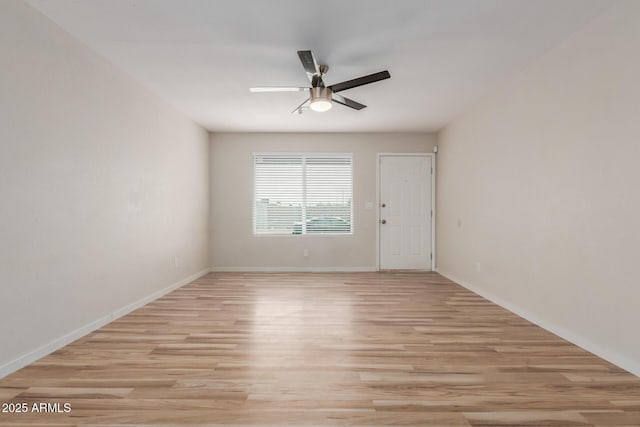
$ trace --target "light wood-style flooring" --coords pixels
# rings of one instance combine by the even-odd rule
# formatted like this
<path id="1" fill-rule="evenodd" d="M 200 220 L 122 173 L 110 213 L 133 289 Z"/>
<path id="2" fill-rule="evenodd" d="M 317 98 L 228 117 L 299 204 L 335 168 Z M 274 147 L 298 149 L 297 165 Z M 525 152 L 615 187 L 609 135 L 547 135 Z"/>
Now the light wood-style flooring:
<path id="1" fill-rule="evenodd" d="M 255 274 L 211 273 L 100 329 L 0 381 L 0 403 L 70 403 L 71 413 L 0 413 L 0 426 L 197 426 L 549 426 L 640 426 L 640 379 L 543 330 L 434 273 Z"/>

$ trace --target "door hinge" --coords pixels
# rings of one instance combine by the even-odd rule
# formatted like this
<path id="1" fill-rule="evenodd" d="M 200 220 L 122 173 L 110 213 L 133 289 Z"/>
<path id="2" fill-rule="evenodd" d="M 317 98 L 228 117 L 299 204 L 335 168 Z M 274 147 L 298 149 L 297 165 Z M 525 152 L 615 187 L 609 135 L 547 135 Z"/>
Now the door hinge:
<path id="1" fill-rule="evenodd" d="M 431 167 L 431 175 L 433 175 L 433 167 Z"/>
<path id="2" fill-rule="evenodd" d="M 433 210 L 431 210 L 430 215 L 431 213 L 431 218 L 433 218 Z"/>
<path id="3" fill-rule="evenodd" d="M 433 257 L 433 253 L 430 254 L 430 258 L 432 261 Z"/>

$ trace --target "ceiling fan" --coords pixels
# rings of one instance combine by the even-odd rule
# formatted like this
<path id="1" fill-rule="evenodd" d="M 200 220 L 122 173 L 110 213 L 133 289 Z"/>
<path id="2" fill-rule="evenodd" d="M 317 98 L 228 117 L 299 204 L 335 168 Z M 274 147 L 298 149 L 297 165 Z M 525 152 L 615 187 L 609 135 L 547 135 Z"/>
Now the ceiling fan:
<path id="1" fill-rule="evenodd" d="M 318 65 L 312 51 L 306 50 L 297 52 L 304 69 L 311 84 L 311 87 L 254 87 L 250 88 L 250 92 L 309 92 L 309 98 L 307 99 L 292 112 L 292 114 L 301 114 L 309 108 L 315 111 L 322 112 L 327 111 L 332 108 L 332 101 L 357 110 L 361 110 L 367 106 L 338 94 L 338 92 L 390 78 L 389 71 L 383 71 L 335 84 L 326 87 L 322 77 L 328 72 L 329 68 L 327 65 Z"/>

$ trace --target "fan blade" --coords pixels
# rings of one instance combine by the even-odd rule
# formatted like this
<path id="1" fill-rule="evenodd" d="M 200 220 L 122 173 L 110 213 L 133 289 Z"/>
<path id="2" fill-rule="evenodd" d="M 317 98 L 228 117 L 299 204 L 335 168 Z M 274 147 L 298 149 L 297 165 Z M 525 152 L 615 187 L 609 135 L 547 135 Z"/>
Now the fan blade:
<path id="1" fill-rule="evenodd" d="M 253 87 L 249 89 L 251 93 L 252 92 L 256 93 L 263 92 L 301 92 L 309 90 L 309 88 L 303 87 Z"/>
<path id="2" fill-rule="evenodd" d="M 319 74 L 319 67 L 315 58 L 312 51 L 308 50 L 306 51 L 297 51 L 299 57 L 302 63 L 303 67 L 307 73 L 312 75 Z"/>
<path id="3" fill-rule="evenodd" d="M 307 104 L 310 102 L 310 99 L 308 98 L 294 110 L 293 109 L 292 114 L 297 115 L 301 114 L 306 110 L 309 108 Z"/>
<path id="4" fill-rule="evenodd" d="M 390 78 L 389 72 L 385 70 L 385 71 L 380 72 L 361 77 L 329 86 L 334 93 L 375 82 L 386 79 Z"/>
<path id="5" fill-rule="evenodd" d="M 332 96 L 332 100 L 338 103 L 354 109 L 357 110 L 362 110 L 360 109 L 366 108 L 366 106 L 350 99 L 334 93 Z"/>
<path id="6" fill-rule="evenodd" d="M 321 82 L 321 76 L 318 64 L 312 51 L 309 50 L 305 51 L 297 51 L 299 57 L 307 76 L 313 87 L 317 87 L 319 78 Z"/>

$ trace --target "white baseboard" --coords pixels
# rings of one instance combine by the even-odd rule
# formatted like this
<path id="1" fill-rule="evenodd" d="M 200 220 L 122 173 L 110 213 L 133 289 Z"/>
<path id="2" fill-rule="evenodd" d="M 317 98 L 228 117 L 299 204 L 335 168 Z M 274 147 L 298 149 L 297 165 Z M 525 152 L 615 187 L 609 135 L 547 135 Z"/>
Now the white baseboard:
<path id="1" fill-rule="evenodd" d="M 377 271 L 377 267 L 373 266 L 371 267 L 211 267 L 210 271 L 213 272 L 373 272 Z"/>
<path id="2" fill-rule="evenodd" d="M 458 278 L 447 272 L 438 269 L 437 272 L 448 279 L 466 288 L 476 294 L 535 324 L 560 337 L 609 362 L 637 376 L 640 376 L 640 363 L 632 360 L 579 335 L 553 324 L 548 321 L 541 318 L 537 315 L 521 307 L 503 299 L 487 291 Z"/>
<path id="3" fill-rule="evenodd" d="M 118 318 L 123 316 L 163 296 L 168 293 L 193 281 L 207 274 L 210 270 L 207 268 L 151 294 L 139 300 L 125 306 L 111 313 L 56 339 L 49 343 L 0 366 L 0 379 L 41 358 L 59 349 Z"/>

